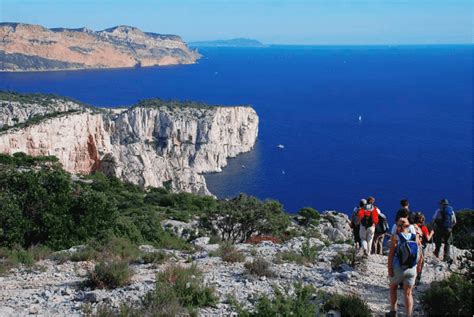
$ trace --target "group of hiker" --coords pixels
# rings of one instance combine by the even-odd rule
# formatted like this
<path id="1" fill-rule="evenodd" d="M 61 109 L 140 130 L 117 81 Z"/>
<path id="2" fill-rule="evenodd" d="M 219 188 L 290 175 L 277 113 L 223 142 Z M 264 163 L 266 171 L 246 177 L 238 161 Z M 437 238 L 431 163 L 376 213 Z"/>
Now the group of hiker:
<path id="1" fill-rule="evenodd" d="M 406 314 L 411 316 L 413 308 L 413 301 L 412 292 L 414 287 L 420 283 L 426 249 L 427 245 L 434 240 L 435 248 L 434 255 L 439 258 L 442 244 L 444 243 L 443 261 L 452 262 L 451 256 L 452 230 L 456 222 L 455 214 L 447 199 L 442 199 L 439 203 L 440 207 L 436 211 L 430 225 L 425 224 L 425 216 L 420 212 L 411 212 L 408 199 L 402 199 L 400 203 L 401 207 L 396 213 L 394 225 L 389 232 L 388 219 L 375 204 L 375 197 L 370 197 L 366 199 L 361 199 L 358 206 L 354 209 L 351 219 L 351 225 L 356 245 L 366 256 L 373 254 L 383 254 L 384 241 L 389 240 L 388 261 L 387 265 L 390 282 L 390 302 L 391 310 L 388 316 L 396 316 L 397 300 L 397 289 L 402 286 L 404 293 Z"/>

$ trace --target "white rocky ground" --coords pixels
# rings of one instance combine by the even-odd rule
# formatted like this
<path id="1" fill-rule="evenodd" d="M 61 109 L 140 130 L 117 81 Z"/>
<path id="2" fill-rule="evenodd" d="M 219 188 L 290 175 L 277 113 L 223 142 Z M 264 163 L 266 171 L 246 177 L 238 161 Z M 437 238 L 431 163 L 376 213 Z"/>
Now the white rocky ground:
<path id="1" fill-rule="evenodd" d="M 173 262 L 187 267 L 193 263 L 204 273 L 205 283 L 214 287 L 220 299 L 220 303 L 215 307 L 200 310 L 201 316 L 219 316 L 233 314 L 227 302 L 228 296 L 232 295 L 245 305 L 250 307 L 257 297 L 262 294 L 272 295 L 272 286 L 290 290 L 295 282 L 303 282 L 330 293 L 356 293 L 367 301 L 375 315 L 382 315 L 388 311 L 388 282 L 386 265 L 387 257 L 380 255 L 372 255 L 354 269 L 348 266 L 343 266 L 343 270 L 336 272 L 331 269 L 331 260 L 338 252 L 348 250 L 351 246 L 347 244 L 328 243 L 329 238 L 322 229 L 322 241 L 313 237 L 309 240 L 309 244 L 324 246 L 318 254 L 316 264 L 300 265 L 289 263 L 274 263 L 275 258 L 279 253 L 289 250 L 300 250 L 306 238 L 298 237 L 281 244 L 265 241 L 257 245 L 239 244 L 235 246 L 244 253 L 248 262 L 256 257 L 262 257 L 272 262 L 272 269 L 277 275 L 273 278 L 257 277 L 246 275 L 243 263 L 225 263 L 218 257 L 210 257 L 210 252 L 218 246 L 206 244 L 208 238 L 199 238 L 195 243 L 200 250 L 191 254 L 175 251 L 167 251 L 176 255 L 163 265 L 143 264 L 132 265 L 135 274 L 129 286 L 113 290 L 97 290 L 81 289 L 78 284 L 85 279 L 87 271 L 95 265 L 90 262 L 69 262 L 58 264 L 50 260 L 39 261 L 34 269 L 24 268 L 12 269 L 8 275 L 0 278 L 0 316 L 21 316 L 30 314 L 41 316 L 78 316 L 83 313 L 82 308 L 85 303 L 90 303 L 93 307 L 104 301 L 118 307 L 122 301 L 136 301 L 147 292 L 154 288 L 155 274 Z M 415 291 L 415 314 L 422 315 L 418 298 L 430 282 L 444 278 L 451 273 L 446 264 L 431 256 L 433 250 L 429 250 L 421 284 Z M 338 222 L 331 228 L 343 235 L 347 232 L 336 228 L 344 223 Z M 152 246 L 141 246 L 143 251 L 154 251 Z M 399 310 L 403 312 L 403 300 L 399 300 Z M 455 257 L 464 251 L 454 249 Z M 346 216 L 338 216 L 342 221 Z"/>

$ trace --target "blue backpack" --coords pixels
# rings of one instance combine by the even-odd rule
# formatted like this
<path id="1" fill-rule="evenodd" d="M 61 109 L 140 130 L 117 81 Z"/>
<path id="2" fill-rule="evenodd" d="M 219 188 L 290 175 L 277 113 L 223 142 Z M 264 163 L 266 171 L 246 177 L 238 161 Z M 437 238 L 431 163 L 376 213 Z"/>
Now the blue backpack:
<path id="1" fill-rule="evenodd" d="M 418 245 L 416 239 L 416 234 L 411 234 L 411 238 L 407 240 L 401 233 L 397 233 L 399 241 L 397 249 L 396 255 L 399 261 L 400 265 L 403 269 L 412 268 L 417 265 L 418 249 Z"/>
<path id="2" fill-rule="evenodd" d="M 452 229 L 454 225 L 453 221 L 454 215 L 454 211 L 452 207 L 450 206 L 443 206 L 440 212 L 441 212 L 442 220 L 442 227 L 446 230 L 450 230 Z"/>

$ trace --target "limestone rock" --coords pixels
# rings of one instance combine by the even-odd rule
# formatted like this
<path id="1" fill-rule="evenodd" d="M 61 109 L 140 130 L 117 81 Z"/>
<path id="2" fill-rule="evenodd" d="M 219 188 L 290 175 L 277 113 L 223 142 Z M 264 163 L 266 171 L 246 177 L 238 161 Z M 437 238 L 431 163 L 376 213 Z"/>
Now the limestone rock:
<path id="1" fill-rule="evenodd" d="M 89 108 L 58 100 L 49 102 L 55 104 L 54 109 L 81 109 L 75 113 L 61 112 L 41 122 L 20 128 L 12 128 L 0 133 L 0 153 L 24 152 L 30 155 L 55 155 L 67 171 L 76 174 L 86 174 L 98 170 L 144 187 L 161 187 L 168 183 L 174 191 L 184 191 L 204 195 L 210 195 L 203 173 L 221 171 L 227 164 L 227 159 L 251 150 L 255 144 L 258 132 L 258 116 L 251 107 L 188 107 L 184 105 L 171 107 L 167 106 L 138 106 L 127 109 L 102 110 Z M 14 103 L 0 100 L 0 125 L 11 125 L 14 116 L 23 122 L 33 115 L 35 106 Z"/>

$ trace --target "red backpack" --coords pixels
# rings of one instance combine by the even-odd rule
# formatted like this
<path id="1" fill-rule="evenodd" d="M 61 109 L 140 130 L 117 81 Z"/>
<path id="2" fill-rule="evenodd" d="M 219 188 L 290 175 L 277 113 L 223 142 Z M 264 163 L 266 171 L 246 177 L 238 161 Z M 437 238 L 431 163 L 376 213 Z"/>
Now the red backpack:
<path id="1" fill-rule="evenodd" d="M 361 220 L 361 225 L 362 225 L 366 228 L 368 228 L 372 226 L 373 225 L 372 212 L 372 211 L 367 210 L 363 209 L 360 209 L 363 211 L 364 215 Z"/>

